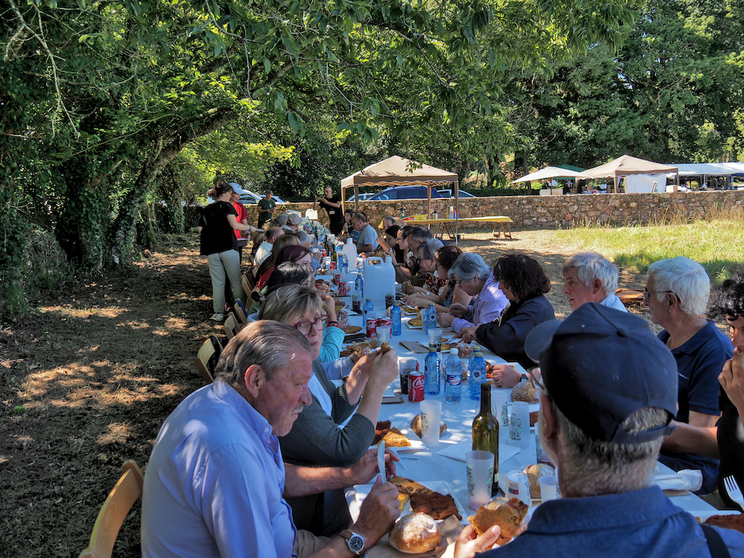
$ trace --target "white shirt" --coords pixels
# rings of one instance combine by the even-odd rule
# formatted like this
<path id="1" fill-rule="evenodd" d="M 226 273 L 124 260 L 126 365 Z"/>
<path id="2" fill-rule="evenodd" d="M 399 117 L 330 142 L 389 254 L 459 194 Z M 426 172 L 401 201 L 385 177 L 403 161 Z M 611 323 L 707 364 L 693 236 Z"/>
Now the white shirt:
<path id="1" fill-rule="evenodd" d="M 270 254 L 274 245 L 264 240 L 256 252 L 254 259 L 255 265 L 260 266 L 263 262 Z"/>

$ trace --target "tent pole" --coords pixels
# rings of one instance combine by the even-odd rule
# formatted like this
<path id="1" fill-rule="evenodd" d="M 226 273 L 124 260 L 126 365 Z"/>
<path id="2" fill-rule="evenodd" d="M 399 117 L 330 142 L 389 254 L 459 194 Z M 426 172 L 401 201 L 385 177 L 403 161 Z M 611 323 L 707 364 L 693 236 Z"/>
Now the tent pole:
<path id="1" fill-rule="evenodd" d="M 355 182 L 354 186 L 355 202 L 355 212 L 359 212 L 359 188 L 357 184 Z"/>
<path id="2" fill-rule="evenodd" d="M 346 189 L 342 184 L 341 189 L 341 204 L 342 216 L 345 212 L 345 193 Z"/>
<path id="3" fill-rule="evenodd" d="M 459 239 L 459 183 L 457 180 L 454 184 L 455 202 L 455 243 L 457 246 Z"/>
<path id="4" fill-rule="evenodd" d="M 427 192 L 428 196 L 427 207 L 427 219 L 430 219 L 431 215 L 431 202 L 432 182 L 428 180 L 427 185 Z M 430 229 L 430 224 L 429 227 Z"/>

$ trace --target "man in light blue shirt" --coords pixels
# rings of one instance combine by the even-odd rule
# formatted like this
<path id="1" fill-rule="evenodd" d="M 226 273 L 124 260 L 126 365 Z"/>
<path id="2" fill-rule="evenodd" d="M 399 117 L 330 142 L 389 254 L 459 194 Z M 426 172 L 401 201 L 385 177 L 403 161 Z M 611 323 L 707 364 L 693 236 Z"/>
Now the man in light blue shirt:
<path id="1" fill-rule="evenodd" d="M 598 253 L 589 251 L 578 253 L 568 258 L 563 265 L 562 272 L 564 283 L 563 292 L 567 297 L 570 307 L 574 310 L 583 304 L 589 302 L 595 302 L 627 313 L 627 310 L 615 293 L 617 289 L 619 272 L 616 266 Z"/>
<path id="2" fill-rule="evenodd" d="M 298 535 L 309 547 L 351 556 L 353 544 L 370 547 L 389 530 L 398 514 L 397 490 L 388 483 L 376 487 L 366 510 L 363 505 L 358 521 L 339 537 L 321 541 L 295 529 L 290 509 L 283 496 L 308 494 L 368 481 L 376 472 L 371 453 L 350 469 L 331 468 L 313 469 L 284 465 L 277 437 L 287 435 L 303 407 L 311 402 L 308 383 L 313 373 L 310 344 L 296 329 L 277 322 L 259 321 L 250 324 L 227 345 L 215 370 L 215 382 L 191 394 L 167 419 L 158 435 L 144 481 L 141 546 L 144 557 L 289 557 L 304 550 L 295 545 Z"/>
<path id="3" fill-rule="evenodd" d="M 363 213 L 359 212 L 353 215 L 352 220 L 352 226 L 355 230 L 360 232 L 359 237 L 356 242 L 357 248 L 357 253 L 371 253 L 378 247 L 377 237 L 377 233 L 372 225 L 367 222 L 367 218 Z"/>

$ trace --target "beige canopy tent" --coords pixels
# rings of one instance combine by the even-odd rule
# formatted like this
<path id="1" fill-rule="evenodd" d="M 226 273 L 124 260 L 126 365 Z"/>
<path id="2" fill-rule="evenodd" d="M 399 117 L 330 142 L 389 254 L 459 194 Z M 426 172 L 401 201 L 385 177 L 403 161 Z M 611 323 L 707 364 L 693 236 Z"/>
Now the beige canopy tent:
<path id="1" fill-rule="evenodd" d="M 359 211 L 359 186 L 372 186 L 387 187 L 409 185 L 426 185 L 428 192 L 427 217 L 431 215 L 431 187 L 438 183 L 454 183 L 455 211 L 457 211 L 459 195 L 459 179 L 457 174 L 443 170 L 424 164 L 423 165 L 396 155 L 382 161 L 372 165 L 341 180 L 342 211 L 345 210 L 346 188 L 354 187 L 355 201 L 355 210 Z"/>
<path id="2" fill-rule="evenodd" d="M 614 179 L 615 192 L 617 192 L 619 182 L 622 177 L 630 175 L 650 174 L 675 173 L 675 192 L 679 183 L 679 173 L 677 167 L 665 165 L 625 155 L 606 164 L 583 171 L 583 174 L 592 178 L 603 178 L 610 177 Z"/>

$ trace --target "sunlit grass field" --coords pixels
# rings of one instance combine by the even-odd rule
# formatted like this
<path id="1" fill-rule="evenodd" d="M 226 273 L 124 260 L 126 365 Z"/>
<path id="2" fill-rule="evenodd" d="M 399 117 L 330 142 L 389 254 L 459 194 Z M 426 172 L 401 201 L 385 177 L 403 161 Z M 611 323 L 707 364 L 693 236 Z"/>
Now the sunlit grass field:
<path id="1" fill-rule="evenodd" d="M 722 281 L 744 266 L 744 219 L 713 219 L 689 224 L 656 225 L 652 226 L 630 226 L 618 228 L 582 227 L 557 232 L 556 236 L 562 243 L 577 250 L 594 250 L 614 261 L 618 267 L 634 268 L 645 274 L 649 265 L 658 260 L 684 255 L 702 264 L 714 282 Z"/>

